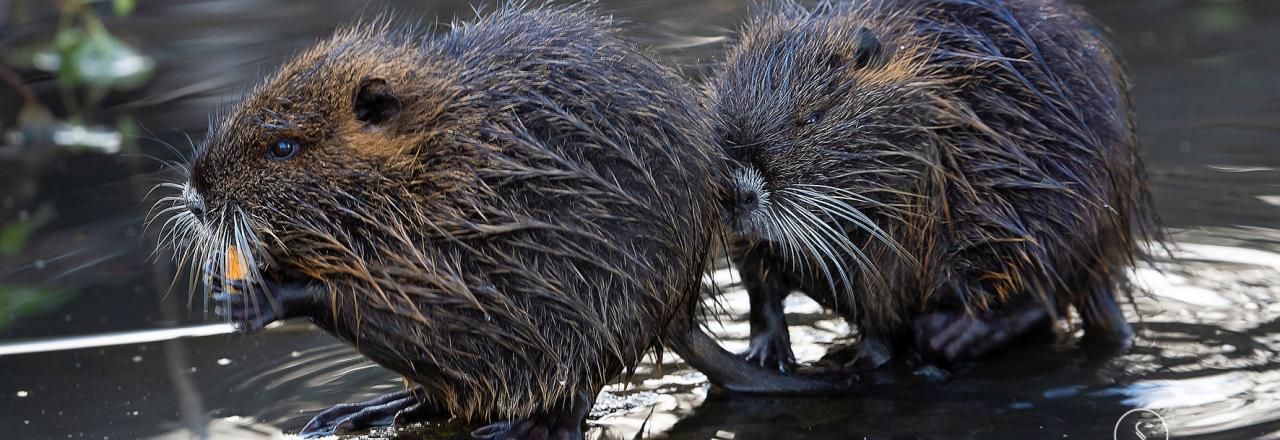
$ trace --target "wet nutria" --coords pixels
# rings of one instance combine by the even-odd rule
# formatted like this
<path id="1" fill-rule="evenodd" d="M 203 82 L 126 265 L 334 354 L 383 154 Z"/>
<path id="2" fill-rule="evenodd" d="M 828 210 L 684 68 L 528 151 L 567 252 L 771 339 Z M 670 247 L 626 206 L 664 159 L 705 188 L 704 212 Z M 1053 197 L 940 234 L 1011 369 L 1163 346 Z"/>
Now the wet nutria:
<path id="1" fill-rule="evenodd" d="M 378 363 L 404 376 L 416 388 L 358 405 L 341 405 L 317 415 L 303 431 L 306 436 L 388 422 L 390 417 L 439 409 L 470 421 L 492 423 L 474 433 L 483 438 L 580 438 L 587 411 L 605 382 L 634 367 L 643 353 L 664 338 L 689 328 L 727 177 L 712 134 L 709 115 L 696 106 L 696 92 L 675 74 L 640 55 L 601 19 L 582 7 L 526 7 L 510 3 L 473 23 L 455 24 L 447 34 L 433 38 L 366 25 L 338 33 L 285 65 L 216 125 L 195 161 L 171 210 L 181 257 L 208 267 L 216 310 L 250 332 L 280 318 L 307 317 Z M 224 264 L 229 247 L 232 261 L 244 261 L 246 283 L 221 278 L 240 263 Z"/>
<path id="2" fill-rule="evenodd" d="M 752 337 L 748 360 L 785 371 L 793 361 L 780 300 L 799 289 L 861 327 L 858 366 L 879 367 L 899 348 L 910 347 L 928 359 L 945 363 L 980 356 L 1031 330 L 1046 328 L 1074 307 L 1088 336 L 1125 343 L 1133 335 L 1116 301 L 1141 239 L 1151 237 L 1153 224 L 1128 96 L 1129 86 L 1116 57 L 1087 16 L 1058 0 L 876 0 L 824 2 L 809 10 L 789 1 L 773 2 L 748 23 L 709 82 L 709 105 L 718 119 L 717 134 L 732 161 L 736 196 L 727 203 L 728 221 L 739 238 L 731 255 L 751 296 Z"/>

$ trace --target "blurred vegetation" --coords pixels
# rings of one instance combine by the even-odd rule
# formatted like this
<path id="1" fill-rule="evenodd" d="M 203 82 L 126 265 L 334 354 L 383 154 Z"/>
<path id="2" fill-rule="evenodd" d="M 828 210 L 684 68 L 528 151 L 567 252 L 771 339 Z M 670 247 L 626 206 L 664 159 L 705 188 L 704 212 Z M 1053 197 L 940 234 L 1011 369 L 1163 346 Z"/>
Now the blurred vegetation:
<path id="1" fill-rule="evenodd" d="M 53 210 L 51 205 L 46 203 L 41 205 L 39 209 L 33 214 L 22 213 L 17 221 L 0 226 L 0 257 L 8 257 L 15 256 L 24 249 L 27 239 L 33 231 L 51 220 L 53 216 Z"/>
<path id="2" fill-rule="evenodd" d="M 23 164 L 19 169 L 31 174 L 18 177 L 19 185 L 11 185 L 3 195 L 16 198 L 16 206 L 38 205 L 33 209 L 19 210 L 16 220 L 0 221 L 0 259 L 15 260 L 22 257 L 32 234 L 56 216 L 53 204 L 30 199 L 37 194 L 34 183 L 43 163 L 63 153 L 115 154 L 122 151 L 136 152 L 137 123 L 127 114 L 107 119 L 96 112 L 110 93 L 135 90 L 151 78 L 155 68 L 154 60 L 109 30 L 103 16 L 125 17 L 135 9 L 135 0 L 56 0 L 52 5 L 57 16 L 57 25 L 52 34 L 24 47 L 11 48 L 0 62 L 0 88 L 6 85 L 16 91 L 23 103 L 17 113 L 4 115 L 7 128 L 0 149 L 0 160 L 14 160 Z M 0 329 L 7 327 L 20 317 L 50 311 L 69 300 L 76 292 L 66 289 L 0 284 Z M 56 92 L 41 96 L 25 81 L 22 75 L 52 75 L 56 82 Z M 11 5 L 14 11 L 26 12 L 51 5 L 45 0 L 18 0 Z M 38 270 L 45 262 L 38 260 L 32 263 Z"/>
<path id="3" fill-rule="evenodd" d="M 55 309 L 72 297 L 71 291 L 63 289 L 52 289 L 28 287 L 0 286 L 0 329 L 10 326 L 13 321 L 22 316 L 38 314 Z"/>
<path id="4" fill-rule="evenodd" d="M 121 17 L 130 14 L 135 6 L 135 0 L 59 0 L 54 3 L 58 14 L 56 31 L 49 38 L 32 45 L 13 49 L 4 60 L 6 81 L 20 92 L 24 100 L 15 125 L 17 132 L 5 136 L 12 143 L 15 138 L 28 146 L 47 142 L 60 147 L 94 150 L 109 153 L 119 152 L 124 142 L 120 132 L 122 123 L 132 124 L 131 120 L 116 120 L 109 126 L 102 126 L 94 115 L 105 97 L 112 91 L 126 91 L 138 88 L 150 80 L 155 68 L 154 60 L 109 31 L 100 14 L 106 12 Z M 58 101 L 65 113 L 60 120 L 51 115 L 48 103 L 41 102 L 13 70 L 46 72 L 54 75 L 58 88 Z M 30 2 L 18 1 L 14 8 L 30 9 Z"/>

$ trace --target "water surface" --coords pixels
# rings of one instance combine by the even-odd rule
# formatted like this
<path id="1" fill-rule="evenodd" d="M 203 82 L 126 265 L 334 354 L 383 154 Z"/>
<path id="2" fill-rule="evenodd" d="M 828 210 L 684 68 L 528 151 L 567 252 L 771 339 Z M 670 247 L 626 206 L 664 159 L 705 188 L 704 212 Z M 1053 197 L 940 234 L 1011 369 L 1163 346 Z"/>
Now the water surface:
<path id="1" fill-rule="evenodd" d="M 1280 158 L 1275 145 L 1280 126 L 1280 3 L 1271 1 L 1093 0 L 1082 3 L 1111 30 L 1131 69 L 1144 146 L 1158 212 L 1176 243 L 1175 256 L 1137 269 L 1134 275 L 1150 294 L 1137 293 L 1130 313 L 1139 337 L 1133 347 L 1121 353 L 1090 351 L 1072 343 L 1020 346 L 959 370 L 949 382 L 889 395 L 813 399 L 728 396 L 708 388 L 702 377 L 668 356 L 660 369 L 647 361 L 629 386 L 612 386 L 594 414 L 590 435 L 599 438 L 773 439 L 778 438 L 1109 438 L 1122 415 L 1133 408 L 1150 408 L 1163 416 L 1175 438 L 1214 439 L 1280 438 L 1280 291 Z M 0 225 L 39 222 L 20 252 L 0 257 L 0 288 L 42 300 L 0 321 L 0 423 L 9 438 L 274 438 L 299 428 L 314 412 L 334 403 L 364 399 L 400 388 L 399 379 L 307 324 L 289 323 L 252 338 L 230 333 L 227 326 L 208 321 L 201 301 L 190 304 L 184 281 L 171 288 L 173 265 L 150 257 L 152 246 L 142 228 L 142 195 L 164 175 L 152 157 L 171 161 L 188 148 L 187 136 L 203 135 L 209 115 L 233 102 L 260 74 L 339 25 L 383 8 L 379 2 L 210 0 L 142 2 L 132 16 L 108 19 L 105 24 L 156 60 L 157 72 L 142 89 L 107 96 L 97 117 L 130 116 L 145 129 L 127 142 L 137 149 L 118 154 L 66 150 L 36 142 L 0 148 Z M 692 77 L 700 77 L 746 9 L 733 0 L 601 1 L 601 7 L 627 23 L 629 34 Z M 820 359 L 830 342 L 848 335 L 848 327 L 798 296 L 788 302 L 797 354 L 803 361 Z M 0 16 L 0 51 L 7 52 L 50 37 L 56 15 L 37 7 Z M 745 293 L 728 288 L 716 329 L 731 349 L 746 348 Z M 471 14 L 467 1 L 396 3 L 400 15 L 436 23 Z M 21 72 L 24 81 L 59 114 L 56 83 L 48 74 Z M 409 434 L 449 438 L 467 429 L 437 420 Z M 12 121 L 14 92 L 0 87 L 0 120 Z"/>

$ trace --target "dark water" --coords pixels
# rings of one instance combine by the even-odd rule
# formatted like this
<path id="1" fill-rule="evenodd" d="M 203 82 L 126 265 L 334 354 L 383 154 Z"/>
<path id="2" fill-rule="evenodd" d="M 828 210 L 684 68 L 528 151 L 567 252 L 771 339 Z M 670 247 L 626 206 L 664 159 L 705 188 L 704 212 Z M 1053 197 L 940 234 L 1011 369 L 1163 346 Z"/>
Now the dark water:
<path id="1" fill-rule="evenodd" d="M 668 359 L 659 376 L 647 362 L 631 385 L 606 390 L 620 399 L 601 399 L 590 435 L 605 438 L 651 438 L 750 439 L 797 438 L 1110 438 L 1122 415 L 1134 408 L 1150 408 L 1162 416 L 1174 438 L 1217 439 L 1280 438 L 1280 204 L 1280 1 L 1092 0 L 1083 4 L 1112 30 L 1131 68 L 1157 208 L 1177 245 L 1176 258 L 1141 267 L 1133 274 L 1151 293 L 1138 296 L 1131 318 L 1140 334 L 1135 346 L 1122 353 L 1092 352 L 1070 344 L 1022 346 L 961 370 L 948 383 L 899 393 L 832 399 L 779 399 L 726 396 L 708 389 L 701 376 Z M 128 115 L 146 130 L 124 139 L 124 154 L 71 151 L 36 140 L 0 147 L 0 243 L 10 231 L 34 226 L 18 252 L 0 253 L 0 296 L 29 299 L 24 305 L 2 304 L 0 325 L 0 438 L 187 438 L 197 434 L 220 438 L 270 438 L 300 427 L 313 412 L 336 402 L 364 399 L 399 387 L 398 377 L 367 362 L 328 336 L 302 324 L 288 324 L 251 338 L 230 334 L 226 326 L 206 321 L 201 305 L 189 306 L 184 282 L 171 289 L 172 265 L 148 257 L 153 245 L 142 229 L 143 194 L 163 176 L 150 157 L 176 159 L 167 142 L 186 152 L 187 136 L 203 135 L 209 114 L 233 101 L 260 74 L 339 24 L 384 8 L 379 2 L 144 1 L 128 18 L 106 20 L 107 26 L 156 60 L 156 75 L 140 90 L 108 95 L 95 116 L 102 121 Z M 746 9 L 733 0 L 602 1 L 602 8 L 627 21 L 632 36 L 696 78 Z M 56 17 L 43 2 L 0 2 L 0 50 L 7 54 L 51 36 Z M 814 360 L 849 329 L 798 298 L 791 298 L 792 337 L 801 360 Z M 471 14 L 466 1 L 395 3 L 402 16 L 433 22 Z M 730 290 L 720 332 L 731 349 L 745 348 L 744 293 Z M 59 115 L 56 83 L 50 75 L 20 70 L 23 81 Z M 0 120 L 10 124 L 16 112 L 17 95 L 0 85 Z M 410 434 L 444 438 L 466 429 L 440 421 Z"/>

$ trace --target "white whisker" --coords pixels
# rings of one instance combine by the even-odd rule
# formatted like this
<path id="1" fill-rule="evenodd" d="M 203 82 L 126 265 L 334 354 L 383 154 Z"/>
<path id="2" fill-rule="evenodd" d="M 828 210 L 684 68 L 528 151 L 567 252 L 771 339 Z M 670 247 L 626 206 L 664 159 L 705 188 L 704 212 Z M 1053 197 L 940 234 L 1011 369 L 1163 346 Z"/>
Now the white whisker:
<path id="1" fill-rule="evenodd" d="M 793 193 L 799 201 L 801 201 L 820 212 L 829 216 L 832 221 L 844 220 L 854 225 L 888 247 L 901 257 L 910 260 L 914 259 L 897 241 L 893 239 L 869 217 L 852 206 L 837 199 L 830 198 L 815 192 L 804 190 L 799 190 Z"/>

